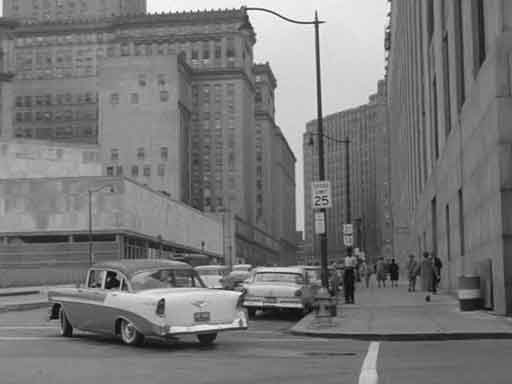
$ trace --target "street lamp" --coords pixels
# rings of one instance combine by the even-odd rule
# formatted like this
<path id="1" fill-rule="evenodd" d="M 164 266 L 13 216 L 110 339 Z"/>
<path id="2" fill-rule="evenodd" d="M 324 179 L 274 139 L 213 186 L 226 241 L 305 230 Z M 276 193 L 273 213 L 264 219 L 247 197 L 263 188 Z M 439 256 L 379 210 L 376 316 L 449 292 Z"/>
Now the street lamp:
<path id="1" fill-rule="evenodd" d="M 333 142 L 345 144 L 345 162 L 346 184 L 346 223 L 350 224 L 352 220 L 351 215 L 350 175 L 350 154 L 349 150 L 350 142 L 349 138 L 347 137 L 343 140 L 336 139 L 322 133 L 318 132 L 309 132 L 310 135 L 308 144 L 313 147 L 314 143 L 313 136 L 315 135 L 319 137 L 319 145 L 323 138 L 333 141 Z M 352 247 L 347 245 L 347 253 L 350 257 L 352 254 Z M 319 150 L 319 162 L 324 162 L 324 160 L 321 156 Z"/>
<path id="2" fill-rule="evenodd" d="M 320 47 L 319 26 L 325 22 L 318 19 L 318 12 L 315 10 L 315 19 L 312 21 L 300 21 L 289 18 L 269 9 L 257 7 L 245 7 L 241 7 L 246 11 L 259 11 L 269 13 L 291 23 L 305 25 L 314 25 L 315 33 L 315 51 L 316 73 L 317 103 L 317 115 L 319 139 L 319 181 L 325 181 L 325 170 L 323 156 L 324 158 L 323 131 L 322 95 L 321 80 Z M 327 249 L 327 233 L 320 234 L 321 260 L 321 273 L 322 287 L 328 289 Z M 320 209 L 325 221 L 326 208 Z M 245 24 L 249 25 L 248 15 Z"/>
<path id="3" fill-rule="evenodd" d="M 93 248 L 93 243 L 92 238 L 93 232 L 92 225 L 93 227 L 92 220 L 92 194 L 100 191 L 106 188 L 110 188 L 110 192 L 114 192 L 114 187 L 111 185 L 104 185 L 95 189 L 88 189 L 88 226 L 89 228 L 88 233 L 89 241 L 88 248 L 89 262 L 92 267 L 94 261 L 92 252 Z"/>

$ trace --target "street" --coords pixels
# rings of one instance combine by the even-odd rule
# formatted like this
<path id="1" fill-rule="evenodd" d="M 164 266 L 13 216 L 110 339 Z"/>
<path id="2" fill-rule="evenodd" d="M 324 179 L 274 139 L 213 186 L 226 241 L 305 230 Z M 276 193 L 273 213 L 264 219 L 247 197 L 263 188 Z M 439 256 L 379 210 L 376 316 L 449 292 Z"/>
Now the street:
<path id="1" fill-rule="evenodd" d="M 151 341 L 141 348 L 128 347 L 113 338 L 77 332 L 77 336 L 70 339 L 59 337 L 57 323 L 45 321 L 46 309 L 32 311 L 0 313 L 0 367 L 2 374 L 2 384 L 19 383 L 57 384 L 62 383 L 158 383 L 343 383 L 357 384 L 370 342 L 364 341 L 299 337 L 288 334 L 288 330 L 296 321 L 296 317 L 279 314 L 259 314 L 246 332 L 221 334 L 213 348 L 200 348 L 193 337 L 188 337 L 176 343 Z M 377 362 L 380 384 L 404 383 L 510 383 L 510 357 L 512 353 L 512 341 L 478 340 L 472 341 L 414 342 L 381 342 Z"/>

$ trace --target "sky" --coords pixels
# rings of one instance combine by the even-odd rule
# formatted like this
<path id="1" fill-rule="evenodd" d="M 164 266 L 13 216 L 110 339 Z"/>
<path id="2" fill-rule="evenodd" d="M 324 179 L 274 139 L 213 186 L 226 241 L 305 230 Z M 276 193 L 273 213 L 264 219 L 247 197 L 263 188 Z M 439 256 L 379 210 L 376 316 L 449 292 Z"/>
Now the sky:
<path id="1" fill-rule="evenodd" d="M 320 28 L 323 104 L 323 111 L 325 115 L 366 103 L 369 95 L 376 91 L 377 81 L 384 77 L 384 33 L 388 8 L 388 0 L 249 0 L 245 2 L 238 0 L 148 0 L 148 12 L 155 12 L 234 8 L 243 6 L 269 8 L 290 18 L 301 20 L 312 20 L 317 9 L 320 19 L 326 21 Z M 297 159 L 296 172 L 297 229 L 302 231 L 304 219 L 302 151 L 302 137 L 306 123 L 316 117 L 316 95 L 314 41 L 314 26 L 290 24 L 267 13 L 250 12 L 250 17 L 257 36 L 257 42 L 254 49 L 256 62 L 269 62 L 277 79 L 278 87 L 276 91 L 276 122 L 281 128 Z"/>

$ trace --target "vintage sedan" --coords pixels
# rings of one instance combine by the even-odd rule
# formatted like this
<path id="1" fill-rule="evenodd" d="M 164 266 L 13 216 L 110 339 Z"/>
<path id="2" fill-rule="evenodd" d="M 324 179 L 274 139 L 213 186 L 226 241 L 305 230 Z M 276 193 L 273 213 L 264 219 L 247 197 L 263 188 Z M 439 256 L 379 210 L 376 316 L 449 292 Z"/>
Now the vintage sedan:
<path id="1" fill-rule="evenodd" d="M 306 271 L 302 268 L 296 267 L 263 267 L 258 268 L 251 282 L 245 285 L 246 294 L 244 298 L 243 305 L 248 311 L 249 317 L 254 317 L 257 310 L 268 310 L 272 309 L 291 310 L 301 314 L 305 314 L 311 310 L 313 306 L 314 299 Z"/>
<path id="2" fill-rule="evenodd" d="M 191 266 L 185 263 L 166 260 L 120 260 L 93 265 L 88 271 L 85 286 L 80 288 L 65 288 L 49 291 L 48 296 L 50 302 L 49 319 L 60 319 L 60 331 L 63 336 L 71 337 L 74 329 L 118 335 L 125 344 L 138 345 L 143 343 L 145 337 L 154 337 L 172 339 L 182 335 L 196 335 L 201 344 L 212 344 L 220 331 L 246 330 L 248 325 L 246 313 L 242 305 L 243 297 L 242 293 L 208 289 Z"/>
<path id="3" fill-rule="evenodd" d="M 220 289 L 224 288 L 222 283 L 222 279 L 229 274 L 230 270 L 229 266 L 221 265 L 203 265 L 195 267 L 196 272 L 197 271 L 201 278 L 208 288 Z"/>

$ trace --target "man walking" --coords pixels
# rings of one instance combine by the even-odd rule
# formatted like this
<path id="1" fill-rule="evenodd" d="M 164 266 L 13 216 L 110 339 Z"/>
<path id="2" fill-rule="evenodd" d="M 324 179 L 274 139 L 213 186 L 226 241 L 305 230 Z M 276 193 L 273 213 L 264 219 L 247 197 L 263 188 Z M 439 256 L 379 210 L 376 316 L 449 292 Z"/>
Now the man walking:
<path id="1" fill-rule="evenodd" d="M 433 293 L 435 294 L 437 293 L 437 289 L 439 285 L 441 278 L 441 270 L 443 265 L 441 260 L 437 255 L 436 253 L 433 253 L 433 260 L 432 258 L 433 264 L 433 270 L 434 274 L 433 279 Z"/>
<path id="2" fill-rule="evenodd" d="M 345 268 L 344 269 L 344 275 L 343 279 L 345 298 L 345 304 L 354 304 L 355 302 L 354 298 L 355 282 L 355 269 L 357 265 L 357 261 L 355 257 L 350 253 L 345 257 L 344 264 Z"/>
<path id="3" fill-rule="evenodd" d="M 376 276 L 379 289 L 382 285 L 385 289 L 386 283 L 385 285 L 386 279 L 386 275 L 384 259 L 380 257 L 376 265 Z"/>
<path id="4" fill-rule="evenodd" d="M 409 285 L 408 291 L 411 292 L 415 292 L 416 282 L 419 270 L 419 265 L 415 258 L 416 257 L 412 254 L 409 255 L 409 260 L 407 266 Z"/>
<path id="5" fill-rule="evenodd" d="M 426 301 L 430 301 L 430 294 L 433 290 L 433 285 L 434 269 L 433 262 L 428 252 L 423 252 L 423 259 L 420 266 L 421 286 L 423 291 L 427 292 Z"/>

